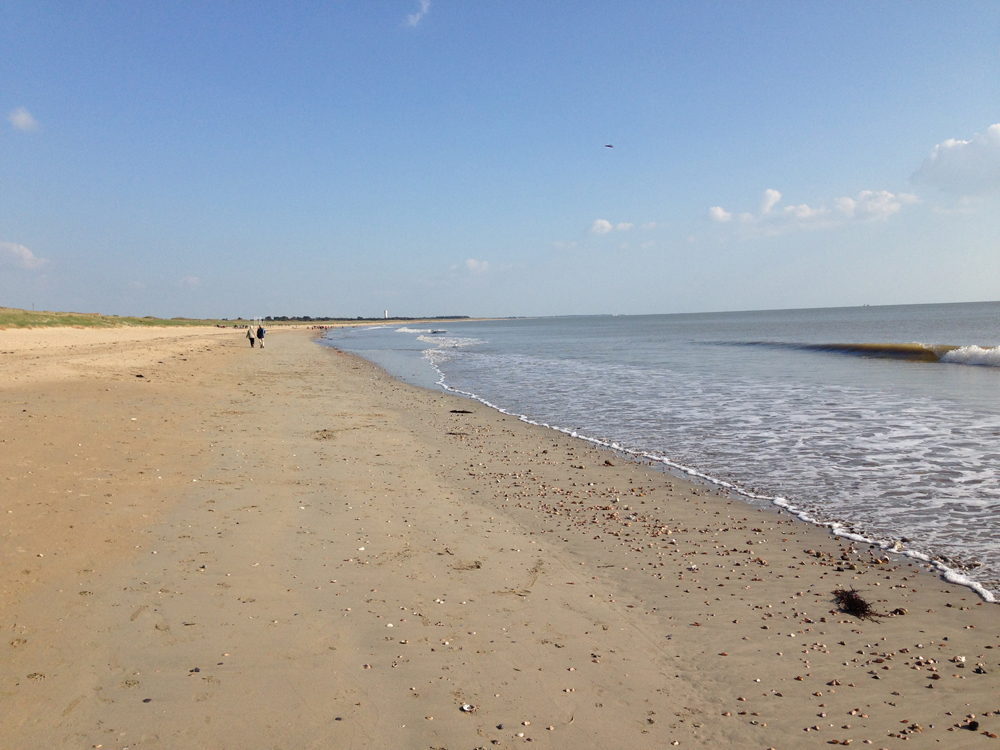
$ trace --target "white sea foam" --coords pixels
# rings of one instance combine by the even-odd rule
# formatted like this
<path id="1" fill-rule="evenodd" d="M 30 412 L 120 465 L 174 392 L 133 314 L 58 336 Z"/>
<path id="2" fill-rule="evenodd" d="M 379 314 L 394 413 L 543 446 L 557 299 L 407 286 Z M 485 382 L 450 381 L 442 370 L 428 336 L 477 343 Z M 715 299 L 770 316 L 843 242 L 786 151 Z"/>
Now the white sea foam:
<path id="1" fill-rule="evenodd" d="M 940 358 L 942 362 L 991 367 L 1000 367 L 1000 347 L 988 348 L 971 345 L 949 351 Z"/>
<path id="2" fill-rule="evenodd" d="M 409 328 L 404 326 L 395 330 L 400 333 L 431 333 L 432 329 L 415 329 Z"/>
<path id="3" fill-rule="evenodd" d="M 473 346 L 483 343 L 481 340 L 472 338 L 436 336 L 420 336 L 416 339 L 422 342 L 434 344 L 437 348 L 428 350 L 432 352 L 439 350 L 446 349 L 454 349 Z"/>

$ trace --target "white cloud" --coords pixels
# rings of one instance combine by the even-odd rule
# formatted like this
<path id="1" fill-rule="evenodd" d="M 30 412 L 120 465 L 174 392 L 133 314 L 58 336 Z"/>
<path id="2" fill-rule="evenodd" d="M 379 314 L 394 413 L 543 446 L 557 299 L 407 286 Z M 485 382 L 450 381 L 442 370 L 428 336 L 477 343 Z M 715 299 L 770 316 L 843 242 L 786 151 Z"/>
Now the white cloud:
<path id="1" fill-rule="evenodd" d="M 38 123 L 26 108 L 20 107 L 13 111 L 8 115 L 8 119 L 14 128 L 26 132 L 33 131 L 38 129 Z"/>
<path id="2" fill-rule="evenodd" d="M 552 243 L 553 247 L 560 250 L 571 249 L 577 247 L 578 243 L 574 241 L 559 240 Z"/>
<path id="3" fill-rule="evenodd" d="M 970 195 L 1000 190 L 1000 123 L 989 126 L 985 133 L 978 133 L 970 140 L 949 139 L 935 146 L 931 153 L 911 177 L 914 182 L 929 184 L 950 192 L 966 195 Z"/>
<path id="4" fill-rule="evenodd" d="M 779 191 L 770 188 L 765 190 L 761 203 L 761 214 L 768 214 L 772 209 L 781 199 L 782 195 Z"/>
<path id="5" fill-rule="evenodd" d="M 777 190 L 769 189 L 764 192 L 760 205 L 760 211 L 757 215 L 746 212 L 739 214 L 738 219 L 743 231 L 752 234 L 778 235 L 801 229 L 827 229 L 852 221 L 874 221 L 885 220 L 900 211 L 904 206 L 920 202 L 916 195 L 905 193 L 894 194 L 884 190 L 873 191 L 869 190 L 862 191 L 855 197 L 842 197 L 834 200 L 835 210 L 822 205 L 813 207 L 808 204 L 789 205 L 776 210 L 782 196 Z M 709 209 L 710 218 L 720 223 L 730 222 L 733 215 L 721 207 L 716 206 Z"/>
<path id="6" fill-rule="evenodd" d="M 429 11 L 431 4 L 430 0 L 419 0 L 419 10 L 415 13 L 407 15 L 407 25 L 414 27 L 420 23 L 424 16 L 426 16 Z"/>
<path id="7" fill-rule="evenodd" d="M 709 208 L 709 216 L 711 220 L 720 223 L 725 223 L 731 221 L 732 217 L 732 213 L 725 211 L 721 206 L 714 206 Z"/>
<path id="8" fill-rule="evenodd" d="M 740 221 L 745 224 L 764 223 L 779 224 L 790 221 L 808 221 L 822 217 L 829 213 L 829 210 L 822 206 L 814 208 L 806 204 L 784 206 L 780 212 L 775 213 L 774 209 L 781 200 L 783 195 L 778 191 L 770 188 L 765 190 L 762 196 L 760 206 L 760 213 L 756 217 L 748 213 L 741 214 Z"/>
<path id="9" fill-rule="evenodd" d="M 13 266 L 28 270 L 36 270 L 41 268 L 49 262 L 47 259 L 36 257 L 31 250 L 24 246 L 19 244 L 7 242 L 0 242 L 0 264 Z"/>
<path id="10" fill-rule="evenodd" d="M 200 279 L 195 276 L 189 276 L 181 279 L 180 282 L 181 285 L 191 289 L 197 288 L 200 284 Z"/>
<path id="11" fill-rule="evenodd" d="M 802 204 L 797 206 L 786 206 L 783 210 L 785 217 L 801 220 L 813 219 L 824 215 L 829 212 L 825 207 L 813 208 L 806 204 Z"/>
<path id="12" fill-rule="evenodd" d="M 648 230 L 656 228 L 659 224 L 656 222 L 649 222 L 641 225 L 640 226 L 641 229 Z"/>
<path id="13" fill-rule="evenodd" d="M 919 199 L 916 195 L 904 193 L 895 194 L 884 190 L 874 191 L 866 190 L 860 192 L 856 199 L 845 197 L 836 199 L 837 210 L 849 219 L 876 220 L 884 220 L 900 211 L 904 205 L 918 203 Z"/>
<path id="14" fill-rule="evenodd" d="M 614 224 L 604 219 L 599 219 L 594 221 L 588 231 L 592 234 L 603 235 L 616 231 L 624 232 L 633 229 L 635 225 L 629 222 L 622 222 Z M 644 225 L 644 228 L 649 228 L 649 225 Z"/>
<path id="15" fill-rule="evenodd" d="M 475 274 L 484 274 L 490 271 L 490 264 L 486 261 L 479 261 L 471 258 L 465 261 L 465 266 L 468 271 Z"/>
<path id="16" fill-rule="evenodd" d="M 853 199 L 848 197 L 837 198 L 835 202 L 838 211 L 849 218 L 854 218 L 857 206 L 857 202 Z"/>

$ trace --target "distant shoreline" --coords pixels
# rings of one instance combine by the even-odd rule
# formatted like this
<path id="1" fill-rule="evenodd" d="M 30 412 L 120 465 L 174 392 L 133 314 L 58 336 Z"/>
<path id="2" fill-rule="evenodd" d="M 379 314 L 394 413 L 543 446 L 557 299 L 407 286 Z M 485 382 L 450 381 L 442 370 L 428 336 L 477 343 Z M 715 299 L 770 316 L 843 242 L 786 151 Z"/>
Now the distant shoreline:
<path id="1" fill-rule="evenodd" d="M 196 318 L 176 317 L 167 319 L 150 316 L 124 316 L 89 313 L 53 311 L 31 311 L 18 308 L 0 307 L 0 329 L 15 328 L 69 327 L 84 328 L 157 327 L 194 327 L 201 326 L 229 328 L 240 327 L 255 323 L 259 319 Z M 378 324 L 433 323 L 447 323 L 481 320 L 494 320 L 498 318 L 475 318 L 467 316 L 442 317 L 438 316 L 382 318 L 319 318 L 278 316 L 282 319 L 263 320 L 267 327 L 287 327 L 291 328 L 316 326 L 343 327 Z"/>

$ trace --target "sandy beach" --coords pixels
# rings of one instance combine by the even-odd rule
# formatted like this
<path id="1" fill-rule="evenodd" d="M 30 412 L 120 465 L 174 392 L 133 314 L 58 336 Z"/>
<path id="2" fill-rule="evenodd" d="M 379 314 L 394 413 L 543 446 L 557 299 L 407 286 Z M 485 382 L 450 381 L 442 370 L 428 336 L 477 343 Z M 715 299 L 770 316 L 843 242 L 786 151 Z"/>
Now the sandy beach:
<path id="1" fill-rule="evenodd" d="M 1000 747 L 1000 609 L 905 558 L 841 539 L 770 508 L 760 508 L 461 398 L 400 383 L 365 361 L 315 344 L 312 331 L 274 329 L 264 350 L 249 349 L 240 329 L 0 330 L 0 514 L 3 518 L 0 748 L 515 748 L 811 748 L 836 744 L 885 748 Z M 854 587 L 884 616 L 861 621 L 836 609 L 832 591 Z"/>

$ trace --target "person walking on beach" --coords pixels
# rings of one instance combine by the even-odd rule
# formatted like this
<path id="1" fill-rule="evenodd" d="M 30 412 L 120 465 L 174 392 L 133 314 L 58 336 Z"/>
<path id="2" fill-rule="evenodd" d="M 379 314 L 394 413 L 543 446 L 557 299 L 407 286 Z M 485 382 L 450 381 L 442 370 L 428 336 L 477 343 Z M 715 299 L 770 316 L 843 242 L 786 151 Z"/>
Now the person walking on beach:
<path id="1" fill-rule="evenodd" d="M 247 332 L 246 336 L 249 340 L 251 348 L 254 348 L 255 344 L 255 339 L 252 330 L 248 324 L 247 328 Z"/>
<path id="2" fill-rule="evenodd" d="M 264 347 L 264 342 L 265 330 L 262 325 L 258 325 L 257 331 L 256 332 L 256 336 L 260 345 L 260 348 L 263 349 Z"/>

